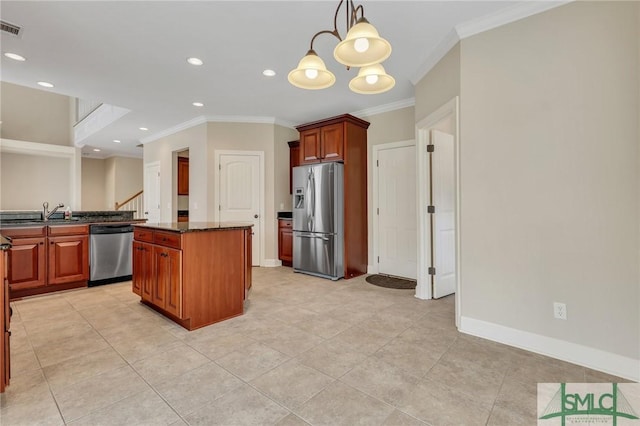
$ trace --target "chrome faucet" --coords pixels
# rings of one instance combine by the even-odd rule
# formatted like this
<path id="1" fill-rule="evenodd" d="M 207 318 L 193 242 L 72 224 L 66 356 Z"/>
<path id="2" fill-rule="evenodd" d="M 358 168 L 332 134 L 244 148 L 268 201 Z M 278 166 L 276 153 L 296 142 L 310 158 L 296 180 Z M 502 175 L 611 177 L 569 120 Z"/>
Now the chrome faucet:
<path id="1" fill-rule="evenodd" d="M 45 201 L 43 204 L 43 219 L 44 221 L 48 221 L 49 219 L 59 208 L 64 207 L 64 203 L 59 203 L 58 205 L 54 207 L 52 211 L 49 212 L 48 209 L 49 204 Z"/>

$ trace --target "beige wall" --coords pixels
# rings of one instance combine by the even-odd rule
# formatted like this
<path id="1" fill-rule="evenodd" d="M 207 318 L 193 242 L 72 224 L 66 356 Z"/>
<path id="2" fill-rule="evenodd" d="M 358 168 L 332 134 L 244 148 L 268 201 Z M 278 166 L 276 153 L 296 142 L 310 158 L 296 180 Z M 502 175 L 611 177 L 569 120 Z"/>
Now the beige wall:
<path id="1" fill-rule="evenodd" d="M 639 36 L 638 2 L 577 2 L 462 40 L 460 53 L 461 79 L 461 229 L 462 315 L 468 317 L 637 359 L 639 354 L 639 209 Z M 553 319 L 552 302 L 557 301 L 567 303 L 568 321 Z"/>
<path id="2" fill-rule="evenodd" d="M 41 90 L 34 89 L 1 81 L 0 86 L 0 134 L 1 138 L 58 145 L 73 146 L 72 118 L 73 98 Z"/>
<path id="3" fill-rule="evenodd" d="M 81 210 L 90 211 L 97 211 L 109 209 L 106 198 L 106 185 L 105 160 L 101 159 L 82 158 L 82 203 Z"/>
<path id="4" fill-rule="evenodd" d="M 56 205 L 61 202 L 68 206 L 71 201 L 71 183 L 69 172 L 73 162 L 68 158 L 49 157 L 23 154 L 3 153 L 0 157 L 1 189 L 0 210 L 42 210 L 42 203 L 47 201 L 51 210 Z"/>
<path id="5" fill-rule="evenodd" d="M 207 137 L 207 124 L 204 123 L 146 144 L 143 149 L 144 165 L 160 162 L 160 201 L 161 209 L 160 222 L 175 222 L 177 218 L 177 152 L 189 149 L 189 172 L 190 176 L 189 189 L 189 221 L 209 221 L 213 219 L 213 214 L 208 201 L 208 194 L 212 189 L 209 176 Z"/>
<path id="6" fill-rule="evenodd" d="M 264 204 L 265 208 L 264 217 L 264 259 L 277 259 L 277 231 L 276 210 L 274 201 L 275 193 L 275 157 L 274 126 L 270 124 L 240 123 L 229 123 L 209 122 L 208 127 L 208 160 L 211 172 L 210 179 L 214 186 L 214 190 L 210 192 L 210 201 L 213 205 L 214 197 L 214 192 L 217 188 L 218 174 L 212 167 L 215 162 L 215 150 L 264 151 Z"/>
<path id="7" fill-rule="evenodd" d="M 411 140 L 415 140 L 415 115 L 414 106 L 374 115 L 360 117 L 370 123 L 367 133 L 368 152 L 367 167 L 367 184 L 368 238 L 368 265 L 372 266 L 374 262 L 373 254 L 374 252 L 373 241 L 373 170 L 375 166 L 373 163 L 373 146 L 389 143 Z"/>
<path id="8" fill-rule="evenodd" d="M 123 157 L 115 157 L 115 188 L 114 190 L 115 202 L 122 202 L 143 189 L 143 159 Z M 111 205 L 110 209 L 114 208 L 114 205 Z"/>
<path id="9" fill-rule="evenodd" d="M 417 83 L 415 87 L 415 121 L 416 123 L 425 118 L 430 114 L 449 101 L 460 94 L 460 44 L 458 43 L 430 70 L 428 74 Z"/>

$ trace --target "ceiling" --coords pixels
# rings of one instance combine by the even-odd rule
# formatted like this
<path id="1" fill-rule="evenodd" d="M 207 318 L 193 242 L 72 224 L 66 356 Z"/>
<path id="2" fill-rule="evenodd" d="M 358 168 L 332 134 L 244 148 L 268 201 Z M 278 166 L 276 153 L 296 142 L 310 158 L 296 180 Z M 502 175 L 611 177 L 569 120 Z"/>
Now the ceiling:
<path id="1" fill-rule="evenodd" d="M 24 63 L 1 57 L 1 77 L 3 81 L 130 109 L 129 113 L 83 140 L 83 155 L 99 158 L 115 155 L 142 156 L 141 141 L 147 141 L 185 123 L 209 120 L 274 122 L 291 126 L 345 113 L 352 113 L 391 104 L 410 103 L 414 95 L 413 80 L 419 77 L 427 62 L 458 25 L 496 14 L 522 1 L 377 1 L 355 2 L 363 5 L 366 17 L 393 46 L 392 55 L 382 65 L 397 81 L 392 91 L 376 95 L 359 95 L 348 90 L 348 83 L 357 73 L 356 69 L 348 70 L 334 60 L 332 52 L 338 40 L 330 35 L 318 36 L 313 47 L 336 77 L 336 85 L 324 90 L 310 92 L 288 84 L 287 74 L 307 52 L 312 35 L 319 31 L 332 28 L 337 1 L 8 1 L 2 0 L 1 19 L 23 28 L 19 37 L 1 33 L 2 53 L 11 52 L 27 57 Z M 199 57 L 205 64 L 197 68 L 185 62 L 188 57 Z M 340 11 L 338 29 L 344 37 L 345 13 Z M 55 88 L 43 89 L 35 83 L 44 80 L 54 84 Z M 277 76 L 269 78 L 261 74 L 266 67 L 275 70 Z M 204 103 L 203 107 L 192 106 L 195 101 Z"/>

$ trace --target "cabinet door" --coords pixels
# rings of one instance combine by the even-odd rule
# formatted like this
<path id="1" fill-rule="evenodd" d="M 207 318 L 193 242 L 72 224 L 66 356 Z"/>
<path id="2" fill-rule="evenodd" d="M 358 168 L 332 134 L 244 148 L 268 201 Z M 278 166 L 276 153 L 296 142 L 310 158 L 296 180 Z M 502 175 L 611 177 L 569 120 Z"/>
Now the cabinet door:
<path id="1" fill-rule="evenodd" d="M 7 266 L 8 280 L 11 290 L 25 289 L 30 288 L 40 287 L 45 285 L 45 238 L 25 238 L 23 239 L 13 239 L 11 247 L 8 254 L 8 264 Z"/>
<path id="2" fill-rule="evenodd" d="M 166 249 L 167 256 L 163 257 L 163 261 L 166 265 L 163 269 L 168 276 L 166 278 L 166 289 L 165 310 L 170 313 L 180 318 L 182 317 L 182 251 L 175 249 Z"/>
<path id="3" fill-rule="evenodd" d="M 320 129 L 312 129 L 300 133 L 300 164 L 307 164 L 320 162 L 321 157 L 320 140 Z"/>
<path id="4" fill-rule="evenodd" d="M 132 291 L 139 296 L 142 297 L 142 290 L 146 266 L 144 262 L 144 255 L 143 257 L 144 250 L 143 243 L 138 242 L 134 240 L 132 247 Z"/>
<path id="5" fill-rule="evenodd" d="M 182 157 L 178 157 L 178 195 L 189 195 L 189 159 Z"/>
<path id="6" fill-rule="evenodd" d="M 292 192 L 292 171 L 294 167 L 300 165 L 300 141 L 290 141 L 288 143 L 290 151 L 289 159 L 290 163 L 289 172 L 289 189 L 290 195 Z"/>
<path id="7" fill-rule="evenodd" d="M 181 250 L 166 248 L 164 247 L 154 246 L 153 251 L 156 264 L 155 267 L 156 275 L 153 281 L 152 299 L 152 303 L 168 312 L 180 317 L 182 313 L 182 303 L 181 299 L 182 289 L 182 274 L 181 267 L 182 263 L 181 254 Z"/>
<path id="8" fill-rule="evenodd" d="M 140 288 L 142 300 L 152 301 L 153 288 L 154 286 L 153 282 L 155 278 L 155 266 L 154 262 L 153 245 L 146 243 L 134 242 L 134 248 L 137 243 L 138 249 L 134 249 L 133 275 L 133 279 L 138 281 Z M 137 256 L 137 262 L 135 257 L 135 256 Z"/>
<path id="9" fill-rule="evenodd" d="M 337 124 L 328 125 L 321 128 L 321 145 L 320 156 L 323 161 L 340 161 L 344 159 L 344 141 L 343 132 L 344 126 L 341 122 Z"/>
<path id="10" fill-rule="evenodd" d="M 253 233 L 252 229 L 247 229 L 249 230 L 245 230 L 245 252 L 246 260 L 245 283 L 245 300 L 248 291 L 252 286 L 252 237 Z"/>
<path id="11" fill-rule="evenodd" d="M 48 267 L 48 284 L 53 285 L 79 281 L 88 280 L 89 274 L 88 245 L 88 236 L 83 236 L 49 237 L 48 258 L 49 262 Z"/>

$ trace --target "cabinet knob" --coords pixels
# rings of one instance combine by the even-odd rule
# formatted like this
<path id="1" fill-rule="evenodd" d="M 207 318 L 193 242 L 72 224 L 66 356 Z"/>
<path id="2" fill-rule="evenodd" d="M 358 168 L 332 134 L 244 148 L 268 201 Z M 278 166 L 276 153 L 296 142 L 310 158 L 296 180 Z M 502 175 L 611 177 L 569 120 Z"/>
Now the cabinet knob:
<path id="1" fill-rule="evenodd" d="M 256 214 L 254 216 L 254 218 L 258 219 L 256 218 L 260 217 Z"/>

